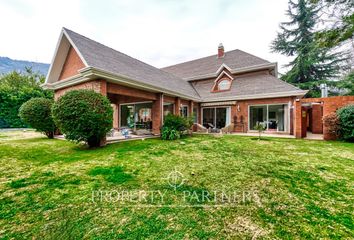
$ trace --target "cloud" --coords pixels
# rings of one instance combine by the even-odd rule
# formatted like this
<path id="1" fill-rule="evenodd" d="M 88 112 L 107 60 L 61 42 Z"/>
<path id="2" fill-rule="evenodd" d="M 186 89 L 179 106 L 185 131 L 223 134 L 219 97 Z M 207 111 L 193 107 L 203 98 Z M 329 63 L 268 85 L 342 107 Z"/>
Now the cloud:
<path id="1" fill-rule="evenodd" d="M 140 1 L 136 0 L 124 1 L 96 1 L 90 0 L 72 1 L 53 1 L 35 0 L 31 1 L 9 0 L 0 2 L 0 21 L 7 23 L 2 25 L 2 35 L 7 37 L 0 39 L 0 55 L 7 56 L 14 58 L 50 62 L 61 27 L 66 27 L 127 54 L 158 67 L 164 66 L 209 55 L 215 54 L 219 43 L 223 43 L 226 50 L 240 49 L 271 61 L 277 61 L 281 64 L 287 63 L 288 59 L 279 55 L 270 53 L 269 44 L 275 36 L 280 21 L 284 20 L 284 12 L 287 6 L 287 2 L 283 0 L 266 1 L 262 0 L 252 0 L 244 1 L 236 0 L 212 1 L 200 0 L 190 1 L 184 0 L 176 1 L 162 0 Z"/>

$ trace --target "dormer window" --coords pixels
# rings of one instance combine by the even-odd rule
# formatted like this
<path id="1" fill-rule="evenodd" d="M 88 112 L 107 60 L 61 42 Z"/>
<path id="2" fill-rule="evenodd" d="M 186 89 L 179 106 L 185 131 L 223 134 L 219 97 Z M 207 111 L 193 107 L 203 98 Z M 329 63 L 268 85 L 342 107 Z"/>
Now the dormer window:
<path id="1" fill-rule="evenodd" d="M 229 90 L 231 85 L 231 81 L 227 79 L 222 79 L 224 80 L 220 80 L 217 85 L 217 90 L 220 91 Z"/>

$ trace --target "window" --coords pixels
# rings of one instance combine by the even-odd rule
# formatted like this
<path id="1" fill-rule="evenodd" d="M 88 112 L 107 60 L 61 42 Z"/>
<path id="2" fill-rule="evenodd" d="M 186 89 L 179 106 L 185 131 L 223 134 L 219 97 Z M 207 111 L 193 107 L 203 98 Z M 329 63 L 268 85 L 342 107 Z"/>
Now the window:
<path id="1" fill-rule="evenodd" d="M 182 106 L 180 109 L 180 115 L 183 117 L 188 117 L 188 106 Z"/>
<path id="2" fill-rule="evenodd" d="M 151 129 L 152 127 L 152 103 L 137 103 L 135 104 L 121 104 L 120 115 L 120 127 L 125 127 L 130 128 L 135 130 L 140 129 Z"/>
<path id="3" fill-rule="evenodd" d="M 193 119 L 194 123 L 198 123 L 198 107 L 194 106 L 193 109 Z"/>
<path id="4" fill-rule="evenodd" d="M 287 111 L 288 107 L 289 106 L 285 104 L 281 104 L 279 105 L 266 105 L 254 106 L 250 106 L 249 111 L 250 116 L 249 117 L 249 129 L 251 130 L 255 130 L 255 125 L 256 127 L 257 123 L 261 123 L 265 125 L 267 131 L 278 131 L 282 132 L 287 130 L 287 126 L 289 119 Z"/>
<path id="5" fill-rule="evenodd" d="M 202 111 L 203 115 L 202 116 L 202 122 L 203 126 L 207 128 L 220 129 L 230 124 L 230 107 L 216 107 L 214 108 L 203 108 Z"/>
<path id="6" fill-rule="evenodd" d="M 173 114 L 174 112 L 174 104 L 172 103 L 164 103 L 163 109 L 163 113 L 165 117 L 166 116 L 169 114 Z"/>
<path id="7" fill-rule="evenodd" d="M 217 90 L 226 90 L 230 89 L 231 81 L 227 80 L 221 80 L 218 84 Z"/>

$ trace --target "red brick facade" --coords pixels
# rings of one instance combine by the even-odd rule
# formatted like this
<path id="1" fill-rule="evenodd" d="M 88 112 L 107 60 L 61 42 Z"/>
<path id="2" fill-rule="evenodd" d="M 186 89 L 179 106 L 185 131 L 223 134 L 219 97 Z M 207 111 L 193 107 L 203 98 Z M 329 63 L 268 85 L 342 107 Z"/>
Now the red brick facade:
<path id="1" fill-rule="evenodd" d="M 104 92 L 105 91 L 103 87 L 102 89 L 102 81 L 105 81 L 103 80 L 92 80 L 94 81 L 90 81 L 82 83 L 72 86 L 60 89 L 55 91 L 54 97 L 56 101 L 60 96 L 61 96 L 65 94 L 67 91 L 74 90 L 85 89 L 92 90 L 96 92 L 101 93 L 105 95 Z"/>
<path id="2" fill-rule="evenodd" d="M 79 72 L 77 71 L 85 67 L 85 65 L 80 58 L 73 47 L 70 47 L 69 50 L 68 54 L 64 63 L 59 79 L 60 80 L 66 79 L 66 78 L 77 75 Z"/>

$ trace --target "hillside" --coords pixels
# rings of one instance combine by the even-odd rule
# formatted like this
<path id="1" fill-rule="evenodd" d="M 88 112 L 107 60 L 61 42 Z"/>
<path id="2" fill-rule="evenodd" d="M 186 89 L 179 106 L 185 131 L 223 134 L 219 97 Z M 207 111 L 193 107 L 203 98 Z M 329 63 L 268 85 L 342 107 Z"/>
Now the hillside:
<path id="1" fill-rule="evenodd" d="M 47 74 L 49 68 L 49 64 L 43 63 L 34 62 L 21 60 L 14 60 L 7 57 L 1 57 L 0 55 L 0 74 L 10 72 L 14 70 L 20 71 L 24 71 L 25 69 L 25 67 L 32 67 L 32 70 L 36 72 L 37 71 L 38 71 L 45 75 Z"/>

